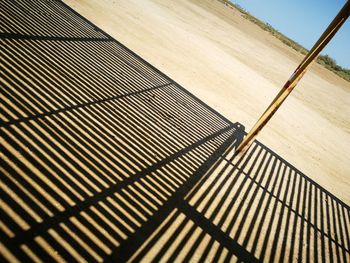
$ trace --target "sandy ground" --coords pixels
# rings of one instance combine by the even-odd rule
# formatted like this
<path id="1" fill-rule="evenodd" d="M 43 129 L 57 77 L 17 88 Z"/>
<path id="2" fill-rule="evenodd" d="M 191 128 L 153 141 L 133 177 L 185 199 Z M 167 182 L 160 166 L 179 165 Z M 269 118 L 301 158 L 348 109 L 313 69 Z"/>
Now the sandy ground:
<path id="1" fill-rule="evenodd" d="M 168 0 L 64 0 L 67 4 L 128 47 L 233 122 L 240 122 L 248 131 L 301 60 L 302 56 L 253 24 L 241 17 L 240 13 L 214 0 L 191 1 L 187 0 L 172 1 Z M 349 163 L 350 149 L 350 84 L 318 65 L 314 65 L 301 82 L 291 96 L 259 136 L 258 140 L 276 152 L 312 179 L 350 205 L 350 167 Z"/>

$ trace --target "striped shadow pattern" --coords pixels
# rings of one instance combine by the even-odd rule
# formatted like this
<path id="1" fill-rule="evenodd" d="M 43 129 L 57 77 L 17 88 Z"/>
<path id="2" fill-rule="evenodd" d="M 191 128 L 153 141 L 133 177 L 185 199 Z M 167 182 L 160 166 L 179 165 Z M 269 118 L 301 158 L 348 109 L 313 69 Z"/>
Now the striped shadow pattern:
<path id="1" fill-rule="evenodd" d="M 349 262 L 349 207 L 303 174 L 265 146 L 256 142 L 247 155 L 237 164 L 232 164 L 232 155 L 236 146 L 244 137 L 243 126 L 238 123 L 232 123 L 60 1 L 55 0 L 27 1 L 4 1 L 0 2 L 0 68 L 1 101 L 0 108 L 1 157 L 0 176 L 1 203 L 0 208 L 0 257 L 7 262 L 37 262 L 166 261 L 298 261 Z"/>

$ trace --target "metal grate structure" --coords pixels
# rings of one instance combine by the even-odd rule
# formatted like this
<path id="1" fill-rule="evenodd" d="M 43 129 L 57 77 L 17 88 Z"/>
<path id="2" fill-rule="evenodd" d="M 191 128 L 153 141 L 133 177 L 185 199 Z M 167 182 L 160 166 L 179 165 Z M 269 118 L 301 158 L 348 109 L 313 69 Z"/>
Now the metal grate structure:
<path id="1" fill-rule="evenodd" d="M 1 143 L 0 190 L 0 255 L 3 261 L 15 262 L 134 261 L 276 261 L 285 262 L 297 261 L 350 262 L 350 208 L 268 148 L 256 141 L 238 164 L 233 163 L 235 149 L 244 137 L 244 126 L 228 120 L 128 49 L 82 17 L 61 1 L 29 0 L 8 1 L 0 1 L 0 83 L 1 87 L 0 122 Z"/>

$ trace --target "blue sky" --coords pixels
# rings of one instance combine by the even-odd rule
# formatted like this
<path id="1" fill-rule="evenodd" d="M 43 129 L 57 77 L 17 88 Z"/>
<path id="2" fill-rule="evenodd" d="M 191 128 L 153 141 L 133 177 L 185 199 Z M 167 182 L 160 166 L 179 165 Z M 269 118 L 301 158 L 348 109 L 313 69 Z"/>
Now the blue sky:
<path id="1" fill-rule="evenodd" d="M 345 3 L 347 0 L 258 0 L 230 0 L 234 3 L 238 4 L 254 16 L 270 24 L 279 31 L 308 49 L 310 49 L 317 40 Z M 350 69 L 350 17 L 348 19 L 321 54 L 327 54 L 336 60 L 340 66 Z"/>

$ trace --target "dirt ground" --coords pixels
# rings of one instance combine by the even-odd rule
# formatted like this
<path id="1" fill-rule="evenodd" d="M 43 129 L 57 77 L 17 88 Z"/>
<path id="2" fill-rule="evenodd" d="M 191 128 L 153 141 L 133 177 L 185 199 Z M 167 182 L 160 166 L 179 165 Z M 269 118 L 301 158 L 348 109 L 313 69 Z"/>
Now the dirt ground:
<path id="1" fill-rule="evenodd" d="M 296 67 L 302 56 L 253 24 L 243 18 L 238 11 L 224 5 L 215 0 L 190 1 L 152 0 L 139 1 L 135 0 L 64 0 L 67 4 L 177 82 L 233 122 L 239 122 L 245 126 L 245 131 L 249 130 Z M 349 163 L 350 149 L 350 84 L 318 65 L 314 65 L 276 115 L 259 135 L 258 140 L 273 150 L 312 179 L 350 205 L 350 167 Z"/>

